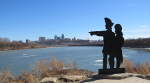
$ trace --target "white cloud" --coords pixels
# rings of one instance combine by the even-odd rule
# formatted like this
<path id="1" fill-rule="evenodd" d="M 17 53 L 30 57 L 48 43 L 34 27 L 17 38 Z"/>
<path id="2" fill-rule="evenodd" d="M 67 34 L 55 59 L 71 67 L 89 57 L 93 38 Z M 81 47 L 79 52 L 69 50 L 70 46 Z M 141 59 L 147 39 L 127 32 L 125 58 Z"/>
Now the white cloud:
<path id="1" fill-rule="evenodd" d="M 150 26 L 146 24 L 143 24 L 139 25 L 139 27 L 148 27 Z"/>
<path id="2" fill-rule="evenodd" d="M 140 25 L 138 26 L 133 28 L 129 28 L 124 30 L 124 34 L 125 38 L 143 38 L 150 37 L 150 26 L 148 25 Z"/>

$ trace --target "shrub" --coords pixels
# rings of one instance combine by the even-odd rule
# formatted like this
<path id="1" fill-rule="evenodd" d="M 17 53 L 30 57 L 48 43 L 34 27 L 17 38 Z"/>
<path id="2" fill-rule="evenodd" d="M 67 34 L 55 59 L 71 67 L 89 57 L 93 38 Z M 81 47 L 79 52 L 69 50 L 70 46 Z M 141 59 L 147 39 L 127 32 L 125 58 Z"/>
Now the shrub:
<path id="1" fill-rule="evenodd" d="M 123 65 L 126 69 L 126 72 L 131 73 L 144 74 L 150 74 L 150 64 L 147 62 L 142 63 L 144 64 L 136 64 L 126 59 L 125 58 Z"/>
<path id="2" fill-rule="evenodd" d="M 53 70 L 58 71 L 59 71 L 63 69 L 64 67 L 64 62 L 63 61 L 59 61 L 54 57 L 52 57 L 52 58 L 49 65 L 50 65 L 51 70 L 55 71 Z"/>
<path id="3" fill-rule="evenodd" d="M 29 72 L 26 72 L 22 73 L 18 78 L 17 76 L 16 82 L 19 83 L 40 83 L 40 80 L 31 73 Z"/>
<path id="4" fill-rule="evenodd" d="M 12 74 L 11 72 L 1 72 L 0 75 L 0 82 L 3 83 L 13 83 L 15 79 L 15 78 Z"/>

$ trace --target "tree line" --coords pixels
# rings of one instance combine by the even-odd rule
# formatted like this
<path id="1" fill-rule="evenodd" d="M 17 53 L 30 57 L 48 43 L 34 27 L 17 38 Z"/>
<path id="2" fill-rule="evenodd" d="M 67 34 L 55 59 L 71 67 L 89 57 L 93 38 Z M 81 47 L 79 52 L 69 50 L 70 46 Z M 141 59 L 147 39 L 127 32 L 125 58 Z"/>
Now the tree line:
<path id="1" fill-rule="evenodd" d="M 140 38 L 136 39 L 129 39 L 125 40 L 124 46 L 126 47 L 130 47 L 141 48 L 149 48 L 150 46 L 150 38 Z"/>
<path id="2" fill-rule="evenodd" d="M 10 50 L 23 49 L 37 48 L 45 47 L 42 45 L 40 45 L 36 43 L 29 43 L 29 44 L 17 41 L 9 42 L 0 41 L 0 50 Z"/>

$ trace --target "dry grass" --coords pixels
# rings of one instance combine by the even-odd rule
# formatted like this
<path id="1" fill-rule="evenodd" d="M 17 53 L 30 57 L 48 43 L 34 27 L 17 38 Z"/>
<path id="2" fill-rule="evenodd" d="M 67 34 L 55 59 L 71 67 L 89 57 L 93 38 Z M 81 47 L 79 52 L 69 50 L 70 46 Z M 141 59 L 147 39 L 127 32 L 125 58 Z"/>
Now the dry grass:
<path id="1" fill-rule="evenodd" d="M 71 61 L 67 64 L 63 64 L 65 63 L 62 61 L 57 60 L 55 57 L 52 57 L 50 61 L 46 60 L 42 60 L 37 62 L 35 66 L 33 68 L 32 72 L 23 72 L 21 75 L 17 76 L 13 76 L 11 72 L 0 72 L 0 83 L 40 83 L 40 80 L 45 77 L 52 76 L 68 75 L 82 74 L 87 72 L 85 72 L 85 71 L 77 69 L 77 67 L 75 63 L 76 62 Z"/>
<path id="2" fill-rule="evenodd" d="M 69 61 L 68 64 L 65 64 L 65 68 L 68 69 L 77 69 L 77 65 L 76 65 L 75 61 Z"/>
<path id="3" fill-rule="evenodd" d="M 0 75 L 0 83 L 14 83 L 15 79 L 15 77 L 10 73 L 12 72 L 1 72 Z"/>
<path id="4" fill-rule="evenodd" d="M 16 83 L 40 83 L 40 80 L 31 73 L 27 72 L 22 73 L 20 76 L 19 75 L 16 79 Z"/>
<path id="5" fill-rule="evenodd" d="M 45 72 L 47 72 L 49 69 L 49 67 L 46 60 L 40 60 L 42 61 L 38 61 L 35 66 L 34 66 L 32 70 L 32 74 L 38 78 L 41 79 L 41 75 Z"/>
<path id="6" fill-rule="evenodd" d="M 75 62 L 74 61 L 70 61 L 66 64 L 63 63 L 65 62 L 57 60 L 55 57 L 51 57 L 53 58 L 49 61 L 43 60 L 45 61 L 39 61 L 35 66 L 33 70 L 35 76 L 41 79 L 42 78 L 52 76 L 68 75 L 82 75 L 89 74 L 89 71 L 82 70 L 77 68 L 77 66 Z"/>
<path id="7" fill-rule="evenodd" d="M 18 76 L 14 76 L 9 72 L 1 72 L 0 75 L 0 83 L 40 83 L 40 80 L 44 78 L 44 77 L 65 75 L 89 75 L 93 73 L 85 70 L 78 69 L 75 62 L 71 61 L 70 62 L 66 64 L 65 65 L 63 61 L 61 61 L 57 60 L 54 56 L 50 61 L 46 60 L 42 60 L 37 62 L 37 64 L 33 67 L 33 71 L 31 72 L 25 72 Z M 150 64 L 149 64 L 146 62 L 142 64 L 135 64 L 132 62 L 126 59 L 125 58 L 123 65 L 126 69 L 127 72 L 132 73 L 145 74 L 143 75 L 148 74 L 150 74 Z"/>
<path id="8" fill-rule="evenodd" d="M 56 71 L 62 71 L 60 70 L 64 69 L 64 62 L 63 61 L 59 61 L 54 57 L 52 57 L 52 59 L 49 64 L 51 70 Z"/>
<path id="9" fill-rule="evenodd" d="M 147 63 L 149 62 L 145 62 L 142 64 L 136 64 L 126 59 L 125 58 L 123 65 L 126 69 L 126 72 L 133 73 L 142 74 L 146 75 L 144 74 L 150 74 L 150 64 Z"/>

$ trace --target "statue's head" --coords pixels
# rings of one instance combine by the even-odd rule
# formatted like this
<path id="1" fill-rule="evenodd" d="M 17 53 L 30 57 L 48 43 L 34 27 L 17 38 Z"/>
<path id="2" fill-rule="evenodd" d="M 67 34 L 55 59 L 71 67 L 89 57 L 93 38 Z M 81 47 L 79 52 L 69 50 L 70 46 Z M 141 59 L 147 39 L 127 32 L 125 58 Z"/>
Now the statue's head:
<path id="1" fill-rule="evenodd" d="M 120 24 L 116 24 L 115 27 L 115 31 L 117 31 L 121 32 L 122 30 L 122 26 Z"/>
<path id="2" fill-rule="evenodd" d="M 115 33 L 119 35 L 122 35 L 122 26 L 120 24 L 116 24 L 115 27 Z"/>
<path id="3" fill-rule="evenodd" d="M 110 29 L 111 30 L 114 23 L 112 22 L 110 18 L 106 17 L 104 19 L 106 24 L 106 26 L 105 24 L 106 29 Z"/>

